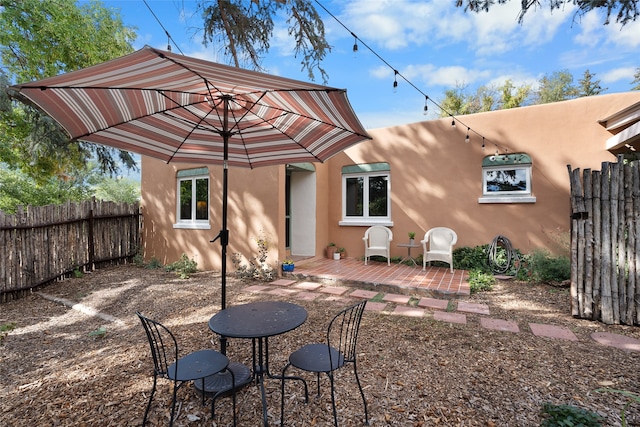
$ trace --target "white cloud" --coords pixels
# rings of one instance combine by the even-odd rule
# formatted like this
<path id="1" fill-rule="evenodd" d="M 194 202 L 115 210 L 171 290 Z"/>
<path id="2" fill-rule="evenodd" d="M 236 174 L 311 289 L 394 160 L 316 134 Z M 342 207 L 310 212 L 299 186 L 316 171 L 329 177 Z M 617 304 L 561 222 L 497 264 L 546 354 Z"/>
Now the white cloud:
<path id="1" fill-rule="evenodd" d="M 377 67 L 373 68 L 369 71 L 369 74 L 376 78 L 380 79 L 384 79 L 389 77 L 389 76 L 393 74 L 392 70 L 387 66 L 382 65 Z"/>
<path id="2" fill-rule="evenodd" d="M 381 0 L 377 1 L 365 0 L 356 0 L 346 3 L 342 15 L 346 25 L 361 39 L 387 49 L 397 49 L 415 46 L 443 47 L 454 44 L 461 43 L 473 50 L 476 55 L 495 55 L 529 46 L 538 46 L 552 40 L 562 25 L 572 19 L 574 7 L 570 6 L 552 12 L 547 8 L 531 9 L 526 15 L 523 23 L 519 24 L 517 20 L 521 7 L 520 2 L 514 0 L 503 4 L 494 4 L 488 12 L 464 12 L 463 8 L 455 7 L 452 1 L 425 2 L 413 0 Z"/>
<path id="3" fill-rule="evenodd" d="M 634 79 L 634 75 L 636 68 L 632 67 L 625 67 L 621 68 L 612 69 L 608 72 L 602 73 L 601 77 L 602 83 L 614 83 L 620 81 L 625 81 L 630 83 Z"/>

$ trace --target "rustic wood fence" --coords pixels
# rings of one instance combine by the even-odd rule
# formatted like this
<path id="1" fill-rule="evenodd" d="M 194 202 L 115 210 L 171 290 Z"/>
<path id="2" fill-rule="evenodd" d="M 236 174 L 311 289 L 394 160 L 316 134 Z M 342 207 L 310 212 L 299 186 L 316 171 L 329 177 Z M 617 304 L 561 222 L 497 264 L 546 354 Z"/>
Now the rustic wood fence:
<path id="1" fill-rule="evenodd" d="M 639 162 L 625 163 L 620 155 L 617 163 L 603 162 L 601 171 L 584 170 L 581 178 L 579 169 L 572 170 L 568 165 L 571 184 L 571 309 L 574 317 L 600 321 L 606 324 L 640 325 L 640 281 L 638 275 L 640 271 L 640 190 Z"/>
<path id="2" fill-rule="evenodd" d="M 141 218 L 138 204 L 115 203 L 91 200 L 83 202 L 19 209 L 15 215 L 9 215 L 0 211 L 0 244 L 4 251 L 0 259 L 0 304 L 25 294 L 35 288 L 80 272 L 88 271 L 105 265 L 131 261 L 141 248 Z"/>

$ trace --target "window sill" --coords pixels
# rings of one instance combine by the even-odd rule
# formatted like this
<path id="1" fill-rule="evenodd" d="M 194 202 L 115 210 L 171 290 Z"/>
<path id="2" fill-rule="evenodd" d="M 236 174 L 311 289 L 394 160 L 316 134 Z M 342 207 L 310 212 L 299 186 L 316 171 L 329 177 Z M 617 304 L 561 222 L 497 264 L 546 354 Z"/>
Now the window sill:
<path id="1" fill-rule="evenodd" d="M 360 218 L 358 219 L 348 219 L 339 221 L 339 226 L 367 226 L 367 227 L 376 225 L 380 225 L 389 227 L 393 227 L 393 221 L 386 219 L 382 220 L 368 219 L 364 219 Z"/>
<path id="2" fill-rule="evenodd" d="M 529 203 L 536 203 L 536 197 L 532 196 L 490 196 L 488 197 L 482 197 L 478 198 L 478 203 L 483 204 L 506 204 Z"/>
<path id="3" fill-rule="evenodd" d="M 210 224 L 207 222 L 198 223 L 192 222 L 187 223 L 185 222 L 180 222 L 182 223 L 177 223 L 173 224 L 173 228 L 176 229 L 191 229 L 210 230 L 211 228 Z"/>

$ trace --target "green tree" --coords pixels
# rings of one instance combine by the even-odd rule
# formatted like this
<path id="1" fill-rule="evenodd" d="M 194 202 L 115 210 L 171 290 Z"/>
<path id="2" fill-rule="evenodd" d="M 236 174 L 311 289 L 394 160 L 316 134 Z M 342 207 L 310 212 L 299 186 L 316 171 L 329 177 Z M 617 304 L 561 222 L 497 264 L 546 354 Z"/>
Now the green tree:
<path id="1" fill-rule="evenodd" d="M 315 70 L 319 71 L 325 84 L 329 77 L 320 65 L 330 48 L 325 38 L 324 24 L 310 0 L 198 0 L 198 7 L 204 19 L 204 43 L 219 42 L 224 46 L 224 54 L 229 56 L 236 67 L 248 64 L 248 68 L 261 69 L 262 56 L 268 52 L 274 28 L 274 18 L 286 18 L 289 35 L 295 39 L 295 56 L 301 55 L 302 70 L 306 69 L 311 80 L 315 80 Z"/>
<path id="2" fill-rule="evenodd" d="M 635 72 L 634 75 L 634 79 L 631 83 L 631 85 L 634 85 L 631 90 L 640 90 L 640 67 L 638 67 Z"/>
<path id="3" fill-rule="evenodd" d="M 124 26 L 117 11 L 105 8 L 99 1 L 79 6 L 72 0 L 0 0 L 0 59 L 5 81 L 15 83 L 27 82 L 90 66 L 131 52 L 135 33 L 133 29 Z M 121 165 L 135 168 L 135 162 L 129 153 L 98 145 L 77 141 L 70 141 L 66 133 L 51 119 L 32 106 L 15 104 L 6 109 L 5 101 L 1 101 L 0 116 L 0 152 L 2 161 L 44 182 L 51 176 L 63 176 L 76 169 L 84 167 L 91 158 L 97 159 L 105 172 L 115 173 Z M 2 93 L 0 99 L 5 100 L 8 94 Z"/>
<path id="4" fill-rule="evenodd" d="M 114 178 L 101 175 L 100 174 L 98 182 L 93 187 L 94 196 L 100 200 L 119 202 L 134 203 L 140 200 L 140 195 L 141 191 L 139 182 L 130 178 Z"/>
<path id="5" fill-rule="evenodd" d="M 552 72 L 552 74 L 543 76 L 539 81 L 539 86 L 535 98 L 535 104 L 543 104 L 577 98 L 579 91 L 573 84 L 573 76 L 568 70 Z"/>
<path id="6" fill-rule="evenodd" d="M 577 89 L 579 98 L 580 97 L 598 95 L 608 88 L 602 88 L 600 84 L 600 80 L 594 80 L 595 74 L 592 74 L 588 69 L 583 73 L 583 78 L 579 80 L 579 84 Z"/>
<path id="7" fill-rule="evenodd" d="M 525 105 L 527 102 L 531 93 L 532 89 L 531 85 L 523 85 L 518 87 L 514 86 L 512 81 L 509 78 L 499 89 L 501 96 L 501 108 L 506 109 L 518 107 Z"/>
<path id="8" fill-rule="evenodd" d="M 63 179 L 56 177 L 49 177 L 36 182 L 31 177 L 19 170 L 13 170 L 3 167 L 0 171 L 0 210 L 7 213 L 15 213 L 18 206 L 41 206 L 51 204 L 59 204 L 69 201 L 80 201 L 91 197 L 91 188 L 81 179 L 70 177 Z"/>
<path id="9" fill-rule="evenodd" d="M 524 105 L 528 102 L 531 91 L 531 85 L 523 85 L 519 87 L 514 86 L 512 80 L 508 80 L 501 86 L 480 86 L 475 93 L 468 93 L 466 85 L 458 85 L 453 89 L 446 90 L 444 97 L 439 103 L 441 107 L 440 116 L 445 117 L 452 115 L 472 114 L 482 112 L 516 107 Z"/>
<path id="10" fill-rule="evenodd" d="M 556 10 L 561 10 L 568 5 L 575 5 L 579 7 L 575 17 L 580 17 L 592 10 L 604 10 L 606 14 L 604 25 L 609 24 L 611 16 L 615 16 L 615 22 L 624 25 L 637 19 L 640 12 L 639 0 L 549 0 L 521 0 L 521 10 L 517 20 L 522 24 L 525 14 L 533 7 L 534 9 L 544 3 L 548 4 L 551 11 Z M 512 0 L 456 0 L 456 6 L 460 7 L 464 7 L 465 11 L 481 12 L 482 11 L 488 12 L 491 7 L 496 4 L 503 4 Z"/>
<path id="11" fill-rule="evenodd" d="M 438 102 L 441 107 L 440 112 L 440 117 L 446 117 L 450 115 L 460 115 L 465 114 L 465 85 L 456 85 L 456 88 L 445 90 L 444 98 L 443 98 Z"/>

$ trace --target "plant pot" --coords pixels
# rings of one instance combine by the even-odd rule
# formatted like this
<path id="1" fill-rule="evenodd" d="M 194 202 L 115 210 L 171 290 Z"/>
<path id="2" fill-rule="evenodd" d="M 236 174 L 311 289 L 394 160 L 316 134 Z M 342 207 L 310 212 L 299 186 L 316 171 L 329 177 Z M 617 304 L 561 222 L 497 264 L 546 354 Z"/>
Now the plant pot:
<path id="1" fill-rule="evenodd" d="M 293 272 L 294 270 L 294 264 L 282 264 L 282 270 L 285 272 Z"/>
<path id="2" fill-rule="evenodd" d="M 337 247 L 335 246 L 328 246 L 326 249 L 326 257 L 330 259 L 334 258 L 334 253 L 336 253 Z"/>
<path id="3" fill-rule="evenodd" d="M 335 260 L 339 260 L 341 258 L 341 254 L 337 252 L 334 252 L 333 255 L 333 259 Z"/>
<path id="4" fill-rule="evenodd" d="M 409 244 L 413 245 L 415 240 L 413 239 L 409 239 Z"/>

